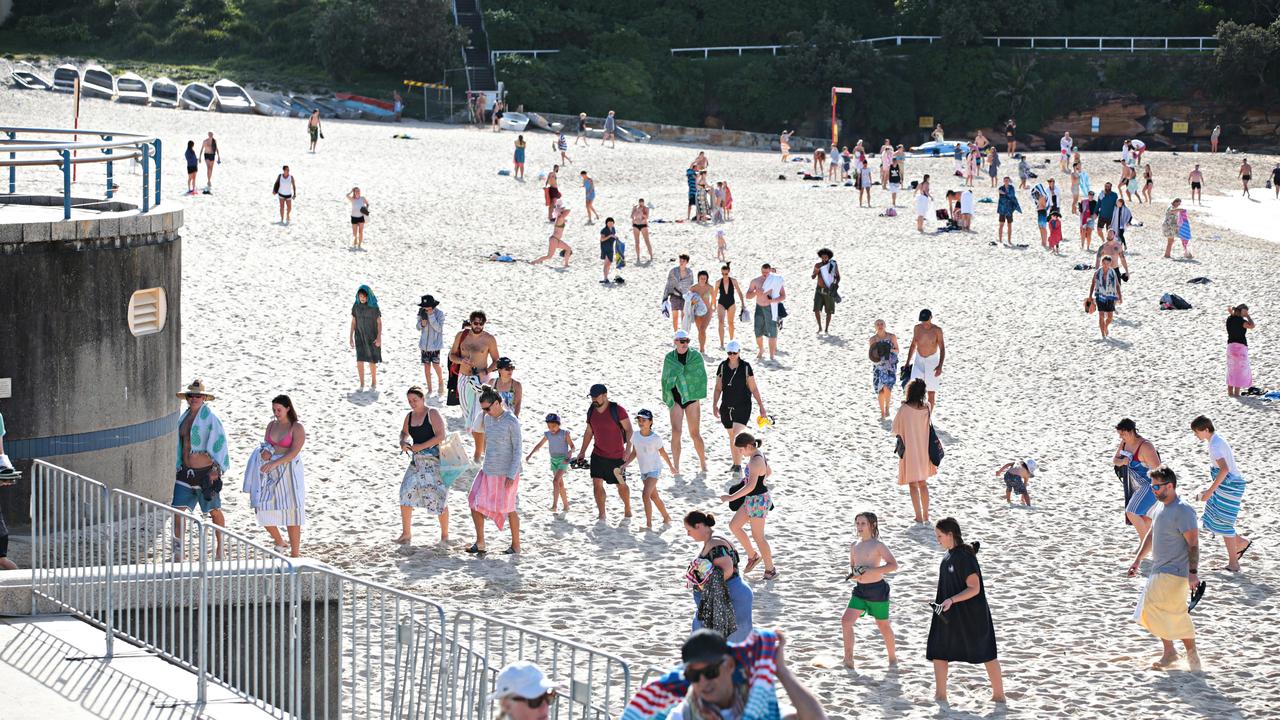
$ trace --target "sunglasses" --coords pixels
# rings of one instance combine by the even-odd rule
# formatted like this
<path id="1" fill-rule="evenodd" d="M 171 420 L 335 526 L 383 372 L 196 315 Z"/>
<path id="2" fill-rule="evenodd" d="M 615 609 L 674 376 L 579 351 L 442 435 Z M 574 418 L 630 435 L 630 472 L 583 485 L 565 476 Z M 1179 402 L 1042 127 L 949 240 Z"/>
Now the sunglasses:
<path id="1" fill-rule="evenodd" d="M 188 401 L 189 400 L 200 398 L 203 398 L 203 396 L 199 394 L 186 394 L 185 397 Z"/>
<path id="2" fill-rule="evenodd" d="M 739 355 L 739 353 L 737 352 L 728 352 L 727 355 L 734 356 Z"/>
<path id="3" fill-rule="evenodd" d="M 485 411 L 489 410 L 492 406 L 492 403 L 488 404 L 482 404 L 480 405 L 481 409 Z"/>
<path id="4" fill-rule="evenodd" d="M 695 684 L 702 679 L 712 680 L 718 678 L 721 672 L 721 663 L 716 663 L 701 669 L 686 667 L 683 672 L 684 678 L 691 684 Z"/>
<path id="5" fill-rule="evenodd" d="M 675 341 L 678 344 L 686 344 L 690 343 L 690 339 L 680 339 Z"/>
<path id="6" fill-rule="evenodd" d="M 1170 482 L 1166 482 L 1164 483 L 1152 483 L 1151 486 L 1153 490 L 1159 489 L 1171 485 L 1175 484 Z"/>
<path id="7" fill-rule="evenodd" d="M 523 702 L 531 709 L 537 709 L 541 707 L 545 704 L 549 704 L 555 701 L 556 697 L 555 691 L 550 691 L 536 698 L 513 698 Z"/>

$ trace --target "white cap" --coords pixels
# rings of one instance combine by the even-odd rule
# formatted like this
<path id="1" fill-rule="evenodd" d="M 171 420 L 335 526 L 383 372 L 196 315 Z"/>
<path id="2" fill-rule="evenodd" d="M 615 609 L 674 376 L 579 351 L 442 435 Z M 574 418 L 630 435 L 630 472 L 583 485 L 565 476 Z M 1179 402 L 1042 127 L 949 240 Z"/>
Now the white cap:
<path id="1" fill-rule="evenodd" d="M 726 352 L 731 353 L 739 353 L 741 350 L 741 343 L 736 340 L 731 340 L 726 346 Z"/>
<path id="2" fill-rule="evenodd" d="M 1027 459 L 1023 462 L 1028 471 L 1030 475 L 1034 476 L 1036 472 L 1038 467 L 1037 462 L 1033 459 Z"/>
<path id="3" fill-rule="evenodd" d="M 555 684 L 551 682 L 537 665 L 527 661 L 516 661 L 503 668 L 496 678 L 494 691 L 490 696 L 490 701 L 513 696 L 526 699 L 535 699 L 556 688 Z"/>
<path id="4" fill-rule="evenodd" d="M 691 338 L 688 332 L 684 330 L 678 330 L 674 336 L 674 340 L 687 340 Z"/>

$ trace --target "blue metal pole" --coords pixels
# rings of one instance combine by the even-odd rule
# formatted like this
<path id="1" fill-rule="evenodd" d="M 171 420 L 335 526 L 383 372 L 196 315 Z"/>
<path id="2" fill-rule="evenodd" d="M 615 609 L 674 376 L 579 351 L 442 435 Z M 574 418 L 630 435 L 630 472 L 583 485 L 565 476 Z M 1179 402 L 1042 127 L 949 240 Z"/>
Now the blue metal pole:
<path id="1" fill-rule="evenodd" d="M 158 206 L 161 202 L 162 158 L 162 146 L 160 138 L 153 141 L 154 149 L 155 171 L 155 181 L 154 204 Z"/>
<path id="2" fill-rule="evenodd" d="M 106 164 L 106 198 L 113 198 L 113 162 L 109 159 Z M 112 154 L 112 148 L 106 148 L 103 153 L 109 156 Z M 111 135 L 103 136 L 104 140 L 109 142 L 113 139 Z"/>
<path id="3" fill-rule="evenodd" d="M 69 220 L 71 216 L 71 171 L 72 167 L 71 158 L 71 152 L 65 149 L 59 152 L 62 158 L 63 182 L 63 196 L 64 220 Z"/>
<path id="4" fill-rule="evenodd" d="M 12 194 L 16 193 L 16 166 L 12 165 L 9 168 L 9 193 Z M 16 132 L 12 131 L 8 131 L 7 133 L 9 140 L 13 141 L 16 137 Z M 16 159 L 16 152 L 10 152 L 10 159 L 11 161 Z"/>
<path id="5" fill-rule="evenodd" d="M 149 182 L 150 178 L 150 159 L 149 155 L 150 149 L 150 145 L 146 143 L 141 143 L 140 147 L 142 154 L 142 168 L 143 172 L 142 185 L 142 212 L 149 212 L 150 204 Z"/>

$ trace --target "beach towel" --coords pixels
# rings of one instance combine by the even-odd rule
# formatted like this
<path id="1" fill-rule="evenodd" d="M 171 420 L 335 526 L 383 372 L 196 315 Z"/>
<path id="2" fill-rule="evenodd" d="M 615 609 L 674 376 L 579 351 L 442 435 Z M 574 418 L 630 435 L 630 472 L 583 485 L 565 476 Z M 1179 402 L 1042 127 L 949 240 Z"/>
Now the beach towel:
<path id="1" fill-rule="evenodd" d="M 749 688 L 741 718 L 745 720 L 775 720 L 781 717 L 777 699 L 777 634 L 771 631 L 755 629 L 742 643 L 730 643 L 732 653 L 738 665 L 735 671 L 735 684 L 740 680 Z M 663 720 L 685 701 L 689 686 L 683 676 L 681 667 L 677 667 L 659 678 L 643 686 L 629 702 L 620 720 Z"/>
<path id="2" fill-rule="evenodd" d="M 509 513 L 514 512 L 516 507 L 520 476 L 516 476 L 508 487 L 505 477 L 488 475 L 480 469 L 474 479 L 468 497 L 468 506 L 494 522 L 499 530 L 503 530 Z"/>
<path id="3" fill-rule="evenodd" d="M 262 467 L 268 462 L 277 460 L 287 455 L 287 451 L 279 451 L 265 441 L 249 455 L 241 489 L 250 495 L 250 507 L 256 511 L 258 524 L 263 527 L 303 526 L 305 522 L 305 487 L 304 468 L 301 456 L 296 457 L 288 463 L 279 466 L 269 473 L 262 473 Z M 265 449 L 270 455 L 270 461 L 262 461 L 261 454 Z"/>
<path id="4" fill-rule="evenodd" d="M 229 461 L 229 451 L 226 434 L 219 419 L 206 403 L 191 423 L 190 434 L 190 450 L 192 454 L 206 454 L 219 470 L 222 476 L 228 475 L 230 466 Z M 182 445 L 180 441 L 177 445 L 177 451 L 175 468 L 180 470 L 183 466 Z M 182 415 L 179 421 L 179 428 L 185 422 L 190 412 L 189 407 Z"/>
<path id="5" fill-rule="evenodd" d="M 1248 352 L 1248 346 L 1240 343 L 1227 343 L 1227 384 L 1232 387 L 1245 388 L 1251 386 L 1253 382 Z"/>
<path id="6" fill-rule="evenodd" d="M 1085 198 L 1091 190 L 1089 176 L 1087 172 L 1081 171 L 1079 174 L 1079 183 L 1080 195 Z"/>
<path id="7" fill-rule="evenodd" d="M 458 377 L 458 394 L 464 417 L 466 421 L 465 427 L 468 432 L 477 433 L 484 433 L 483 418 L 483 411 L 480 407 L 478 400 L 483 382 L 477 375 L 467 375 Z"/>
<path id="8" fill-rule="evenodd" d="M 1161 573 L 1156 573 L 1150 576 L 1134 613 L 1134 619 L 1156 637 L 1166 640 L 1194 639 L 1195 633 L 1187 606 L 1189 590 L 1187 577 Z"/>
<path id="9" fill-rule="evenodd" d="M 1184 246 L 1188 244 L 1192 238 L 1191 226 L 1186 210 L 1179 211 L 1179 222 L 1177 235 Z"/>

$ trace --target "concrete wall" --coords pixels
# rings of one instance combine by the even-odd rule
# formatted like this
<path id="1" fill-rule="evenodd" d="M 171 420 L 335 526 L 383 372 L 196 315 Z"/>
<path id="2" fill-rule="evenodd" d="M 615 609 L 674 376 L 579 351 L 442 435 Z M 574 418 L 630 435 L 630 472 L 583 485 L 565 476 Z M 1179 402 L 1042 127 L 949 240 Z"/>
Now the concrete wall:
<path id="1" fill-rule="evenodd" d="M 637 129 L 647 133 L 656 141 L 663 142 L 716 146 L 771 151 L 779 151 L 779 135 L 717 128 L 702 128 L 618 119 L 618 124 Z M 791 146 L 794 151 L 799 152 L 829 145 L 829 139 L 807 138 L 796 135 L 791 138 Z M 562 123 L 567 136 L 573 137 L 578 116 L 549 113 L 539 113 L 549 121 Z M 588 118 L 589 128 L 600 128 L 603 123 L 603 118 Z"/>
<path id="2" fill-rule="evenodd" d="M 166 502 L 171 495 L 176 422 L 165 423 L 180 407 L 173 395 L 180 386 L 181 352 L 181 209 L 156 208 L 144 215 L 126 203 L 107 203 L 98 207 L 110 212 L 72 221 L 3 223 L 0 229 L 0 381 L 10 379 L 13 396 L 0 399 L 8 433 L 4 439 L 7 452 L 23 470 L 33 455 L 107 484 Z M 167 296 L 167 322 L 161 332 L 138 338 L 129 333 L 127 318 L 129 299 L 136 290 L 162 286 Z M 0 508 L 12 526 L 26 524 L 29 472 L 18 487 L 0 492 Z M 32 198 L 30 205 L 48 205 L 50 198 Z M 0 199 L 9 206 L 19 203 L 14 199 Z"/>

